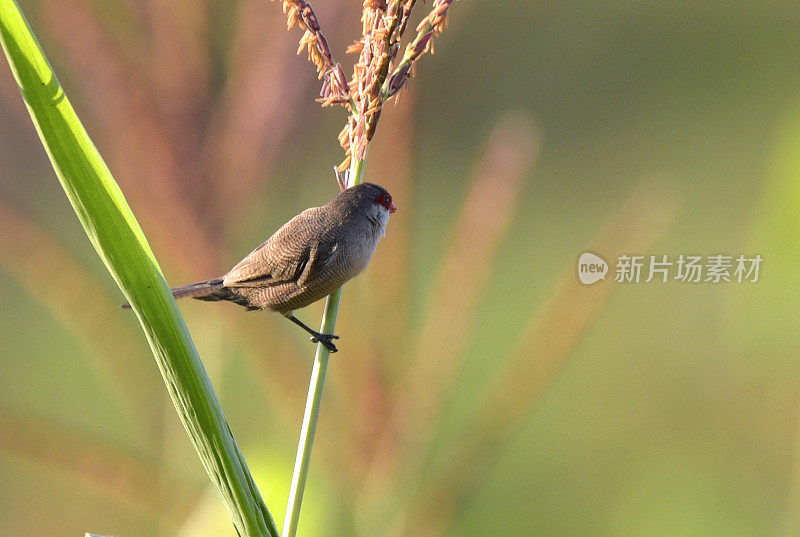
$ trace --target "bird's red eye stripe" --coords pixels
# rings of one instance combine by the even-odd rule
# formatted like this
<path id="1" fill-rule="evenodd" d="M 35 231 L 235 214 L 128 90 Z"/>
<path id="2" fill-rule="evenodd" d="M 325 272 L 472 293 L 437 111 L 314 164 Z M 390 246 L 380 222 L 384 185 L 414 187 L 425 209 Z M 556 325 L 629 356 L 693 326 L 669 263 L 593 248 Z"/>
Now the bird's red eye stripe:
<path id="1" fill-rule="evenodd" d="M 373 202 L 381 205 L 391 213 L 396 212 L 396 208 L 392 202 L 391 196 L 387 194 L 380 194 L 374 198 Z"/>

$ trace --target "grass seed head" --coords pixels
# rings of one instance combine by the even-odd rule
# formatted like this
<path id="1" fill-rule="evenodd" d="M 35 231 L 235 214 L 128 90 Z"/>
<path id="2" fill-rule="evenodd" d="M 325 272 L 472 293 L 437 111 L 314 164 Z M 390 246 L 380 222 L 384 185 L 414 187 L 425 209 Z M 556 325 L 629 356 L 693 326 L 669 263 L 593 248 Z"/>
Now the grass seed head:
<path id="1" fill-rule="evenodd" d="M 314 64 L 322 83 L 318 101 L 322 106 L 343 105 L 349 112 L 348 121 L 337 137 L 347 156 L 337 168 L 337 181 L 341 189 L 347 178 L 343 174 L 353 158 L 363 160 L 386 101 L 396 96 L 407 84 L 414 72 L 414 67 L 419 58 L 427 52 L 433 53 L 434 38 L 446 28 L 448 11 L 454 0 L 434 0 L 430 11 L 416 27 L 417 35 L 408 42 L 403 55 L 398 60 L 398 55 L 416 0 L 364 0 L 362 6 L 362 36 L 346 48 L 347 54 L 358 54 L 358 59 L 354 64 L 352 77 L 348 80 L 340 64 L 335 61 L 318 19 L 311 5 L 303 0 L 282 0 L 283 9 L 287 16 L 287 27 L 300 26 L 304 31 L 298 45 L 298 54 L 305 50 L 310 61 Z"/>

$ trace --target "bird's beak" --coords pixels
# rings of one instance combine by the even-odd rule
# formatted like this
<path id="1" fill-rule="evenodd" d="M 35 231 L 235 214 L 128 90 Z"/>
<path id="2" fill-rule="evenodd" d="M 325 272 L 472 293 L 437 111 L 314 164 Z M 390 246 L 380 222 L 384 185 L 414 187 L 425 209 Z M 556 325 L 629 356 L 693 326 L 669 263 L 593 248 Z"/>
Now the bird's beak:
<path id="1" fill-rule="evenodd" d="M 393 202 L 390 202 L 389 210 L 390 214 L 396 213 L 397 209 Z"/>

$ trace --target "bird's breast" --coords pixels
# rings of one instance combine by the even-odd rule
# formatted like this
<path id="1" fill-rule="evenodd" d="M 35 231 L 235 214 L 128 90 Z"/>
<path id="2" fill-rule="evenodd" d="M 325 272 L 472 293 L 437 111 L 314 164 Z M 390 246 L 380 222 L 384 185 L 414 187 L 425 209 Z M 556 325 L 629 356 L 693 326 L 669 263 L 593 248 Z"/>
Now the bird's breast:
<path id="1" fill-rule="evenodd" d="M 337 244 L 337 250 L 335 254 L 336 260 L 342 271 L 341 275 L 348 279 L 354 277 L 365 269 L 369 263 L 376 250 L 379 235 L 375 234 L 371 229 L 365 229 L 358 233 L 352 234 L 344 240 Z"/>

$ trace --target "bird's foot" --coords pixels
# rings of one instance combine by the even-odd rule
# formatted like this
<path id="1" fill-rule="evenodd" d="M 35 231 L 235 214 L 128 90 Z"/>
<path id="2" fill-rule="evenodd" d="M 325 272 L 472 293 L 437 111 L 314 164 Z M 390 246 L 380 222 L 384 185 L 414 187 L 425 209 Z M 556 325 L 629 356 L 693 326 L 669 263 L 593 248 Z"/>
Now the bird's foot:
<path id="1" fill-rule="evenodd" d="M 338 352 L 338 349 L 332 340 L 335 339 L 339 339 L 339 336 L 332 334 L 324 334 L 317 332 L 309 339 L 315 343 L 320 342 L 333 353 Z"/>

